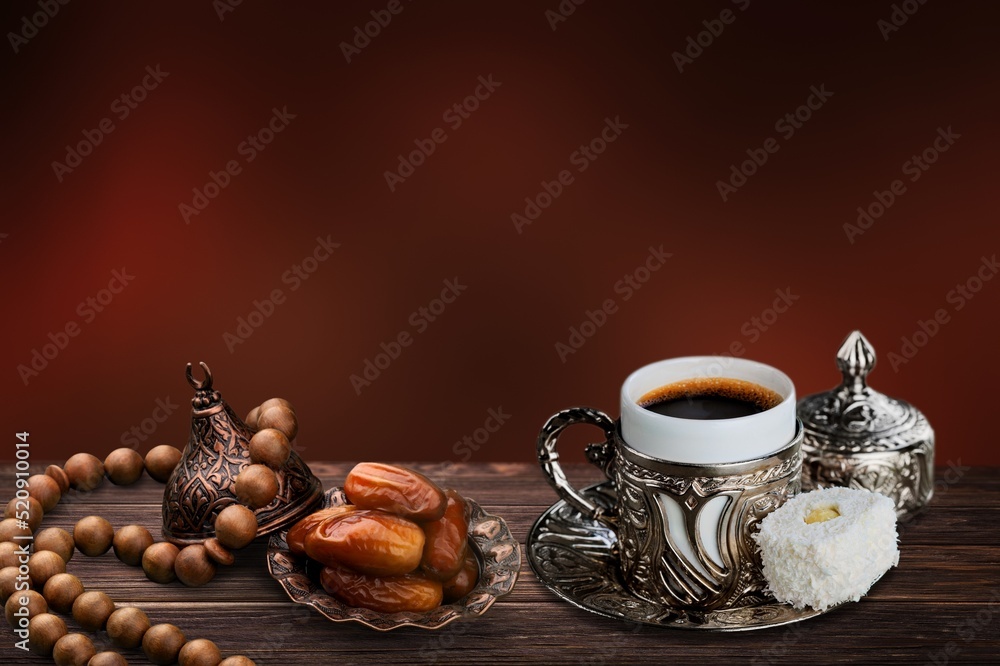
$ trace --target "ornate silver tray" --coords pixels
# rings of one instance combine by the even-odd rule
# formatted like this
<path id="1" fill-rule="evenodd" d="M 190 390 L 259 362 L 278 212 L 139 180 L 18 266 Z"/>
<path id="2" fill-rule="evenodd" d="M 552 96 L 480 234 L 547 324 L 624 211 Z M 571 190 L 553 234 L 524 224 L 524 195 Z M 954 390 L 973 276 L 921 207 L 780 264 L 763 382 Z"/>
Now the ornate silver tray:
<path id="1" fill-rule="evenodd" d="M 497 599 L 511 591 L 517 579 L 521 561 L 520 546 L 502 519 L 488 514 L 475 501 L 465 498 L 469 508 L 469 539 L 479 562 L 480 572 L 479 580 L 473 591 L 456 603 L 442 605 L 426 613 L 401 612 L 388 614 L 367 609 L 347 606 L 327 593 L 318 582 L 320 566 L 304 557 L 291 554 L 286 541 L 287 529 L 271 534 L 267 551 L 268 567 L 272 577 L 279 582 L 293 602 L 308 605 L 334 622 L 358 622 L 373 629 L 386 631 L 405 626 L 413 626 L 431 630 L 440 628 L 461 617 L 474 617 L 484 614 Z M 350 504 L 340 488 L 332 488 L 324 494 L 322 508 Z"/>
<path id="2" fill-rule="evenodd" d="M 540 581 L 557 595 L 576 606 L 597 614 L 630 622 L 672 628 L 723 631 L 740 631 L 779 626 L 817 616 L 825 612 L 808 608 L 799 610 L 778 601 L 704 613 L 684 610 L 665 604 L 655 604 L 631 594 L 622 584 L 616 550 L 618 537 L 607 525 L 584 516 L 577 510 L 560 500 L 541 515 L 531 528 L 527 541 L 527 557 L 533 571 Z M 600 507 L 611 509 L 615 506 L 615 490 L 611 483 L 603 482 L 584 489 L 581 494 Z"/>

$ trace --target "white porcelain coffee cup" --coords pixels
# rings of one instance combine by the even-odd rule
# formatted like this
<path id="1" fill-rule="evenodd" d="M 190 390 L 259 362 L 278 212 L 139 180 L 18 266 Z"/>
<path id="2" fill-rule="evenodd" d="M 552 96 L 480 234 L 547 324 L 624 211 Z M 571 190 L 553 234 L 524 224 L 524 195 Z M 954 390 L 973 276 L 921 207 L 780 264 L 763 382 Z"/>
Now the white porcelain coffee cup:
<path id="1" fill-rule="evenodd" d="M 730 357 L 692 356 L 664 360 L 642 367 L 628 376 L 621 388 L 620 401 L 621 435 L 623 439 L 635 450 L 665 461 L 692 464 L 721 464 L 750 460 L 771 454 L 786 446 L 796 434 L 796 398 L 794 385 L 787 375 L 773 367 L 751 360 Z M 667 416 L 647 409 L 639 404 L 640 399 L 649 392 L 673 383 L 704 377 L 718 377 L 748 381 L 776 392 L 783 399 L 776 406 L 761 412 L 743 417 L 707 420 Z"/>

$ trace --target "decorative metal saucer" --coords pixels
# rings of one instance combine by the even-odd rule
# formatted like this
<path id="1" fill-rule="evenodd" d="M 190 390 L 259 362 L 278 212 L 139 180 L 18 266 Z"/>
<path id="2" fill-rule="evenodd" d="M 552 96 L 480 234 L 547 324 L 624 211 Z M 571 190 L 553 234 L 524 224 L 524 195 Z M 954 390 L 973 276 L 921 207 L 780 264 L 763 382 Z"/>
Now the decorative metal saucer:
<path id="1" fill-rule="evenodd" d="M 664 604 L 655 604 L 633 595 L 623 587 L 616 550 L 617 539 L 614 531 L 601 522 L 588 518 L 561 499 L 541 515 L 531 528 L 527 541 L 527 557 L 533 571 L 540 581 L 557 595 L 574 605 L 597 614 L 630 622 L 672 628 L 723 631 L 740 631 L 779 626 L 814 617 L 830 610 L 796 609 L 789 605 L 775 601 L 736 608 L 706 612 L 689 611 Z M 607 481 L 583 489 L 582 495 L 597 505 L 610 510 L 615 506 L 615 488 Z"/>
<path id="2" fill-rule="evenodd" d="M 479 561 L 480 574 L 478 584 L 466 597 L 452 604 L 444 604 L 433 610 L 424 613 L 402 612 L 389 614 L 362 608 L 349 607 L 327 593 L 318 582 L 320 566 L 304 557 L 289 553 L 286 539 L 287 529 L 272 534 L 269 541 L 267 553 L 269 571 L 294 602 L 310 606 L 334 622 L 358 622 L 375 630 L 386 631 L 405 626 L 412 626 L 431 630 L 438 629 L 461 617 L 474 617 L 484 614 L 498 598 L 509 593 L 515 584 L 521 564 L 520 544 L 511 534 L 504 520 L 486 513 L 478 503 L 466 498 L 469 511 L 469 541 Z M 324 494 L 322 508 L 350 504 L 341 488 L 332 488 Z"/>

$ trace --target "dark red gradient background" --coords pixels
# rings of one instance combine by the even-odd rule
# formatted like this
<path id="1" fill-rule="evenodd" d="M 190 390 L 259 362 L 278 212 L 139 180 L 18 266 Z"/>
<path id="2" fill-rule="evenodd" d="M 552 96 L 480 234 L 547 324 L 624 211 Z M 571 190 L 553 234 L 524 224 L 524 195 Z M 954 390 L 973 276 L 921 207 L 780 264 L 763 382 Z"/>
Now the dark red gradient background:
<path id="1" fill-rule="evenodd" d="M 861 328 L 880 354 L 872 385 L 920 406 L 938 432 L 938 463 L 996 464 L 998 280 L 989 282 L 958 312 L 945 298 L 1000 247 L 997 219 L 997 4 L 928 2 L 885 42 L 876 24 L 892 13 L 892 3 L 751 3 L 745 11 L 726 1 L 685 4 L 587 2 L 553 32 L 544 14 L 557 0 L 538 3 L 411 3 L 348 65 L 338 46 L 386 3 L 243 3 L 221 21 L 210 3 L 69 3 L 17 53 L 3 45 L 4 198 L 0 262 L 5 314 L 2 334 L 2 460 L 14 457 L 13 432 L 30 430 L 33 457 L 58 460 L 83 449 L 104 456 L 164 398 L 180 406 L 139 448 L 187 441 L 187 361 L 210 363 L 219 389 L 239 413 L 275 394 L 294 401 L 301 421 L 300 449 L 307 459 L 527 461 L 533 459 L 536 431 L 551 412 L 573 405 L 594 405 L 616 414 L 619 383 L 635 367 L 671 356 L 724 352 L 739 340 L 749 356 L 790 373 L 801 395 L 827 389 L 839 380 L 833 354 L 848 331 Z M 284 106 L 297 118 L 189 225 L 177 207 L 236 155 L 238 144 Z M 599 134 L 606 117 L 619 117 L 629 128 L 530 226 L 517 233 L 510 216 L 569 164 L 570 153 Z M 842 226 L 901 174 L 901 165 L 949 126 L 962 137 L 864 234 L 850 244 Z M 774 121 L 804 103 L 813 84 L 835 95 L 725 204 L 714 184 L 775 132 Z M 170 76 L 59 184 L 50 165 L 107 115 L 114 99 L 140 82 L 148 64 Z M 415 332 L 407 319 L 454 277 L 469 288 L 359 396 L 348 379 L 401 331 Z M 606 298 L 617 298 L 619 311 L 564 364 L 554 347 Z M 288 300 L 231 354 L 222 337 L 274 288 L 284 288 Z M 449 138 L 392 194 L 382 174 L 439 126 Z M 681 74 L 670 56 L 727 7 L 737 19 Z M 71 320 L 82 332 L 26 386 L 16 369 Z M 136 278 L 92 323 L 82 323 L 76 307 L 123 267 Z M 319 235 L 341 243 L 341 248 L 293 293 L 280 276 L 311 252 Z M 613 285 L 643 262 L 652 244 L 674 255 L 627 303 Z M 893 370 L 887 358 L 941 307 L 951 318 L 909 362 Z M 474 91 L 481 74 L 502 84 L 456 131 L 442 122 L 442 112 Z M 800 298 L 754 341 L 742 331 L 786 287 Z M 472 455 L 454 446 L 499 407 L 511 417 Z M 3 31 L 17 30 L 35 2 L 5 2 Z"/>

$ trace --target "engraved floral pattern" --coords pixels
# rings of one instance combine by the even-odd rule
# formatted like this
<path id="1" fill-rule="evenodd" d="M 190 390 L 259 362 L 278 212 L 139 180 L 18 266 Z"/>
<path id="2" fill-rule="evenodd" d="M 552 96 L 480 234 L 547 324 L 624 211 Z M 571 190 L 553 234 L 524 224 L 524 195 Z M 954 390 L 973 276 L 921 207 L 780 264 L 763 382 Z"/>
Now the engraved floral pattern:
<path id="1" fill-rule="evenodd" d="M 205 391 L 199 390 L 195 400 L 209 401 L 207 407 L 193 411 L 191 438 L 165 489 L 162 512 L 164 537 L 177 543 L 197 543 L 213 536 L 215 518 L 222 509 L 236 502 L 234 487 L 235 479 L 250 463 L 248 445 L 253 432 L 222 399 L 217 391 L 209 392 L 218 402 L 212 403 Z M 284 468 L 277 472 L 279 487 L 275 501 L 255 511 L 259 525 L 258 535 L 264 535 L 278 529 L 301 512 L 320 501 L 322 490 L 321 485 L 303 460 L 293 451 Z"/>
<path id="2" fill-rule="evenodd" d="M 881 493 L 894 500 L 898 517 L 907 517 L 927 504 L 932 497 L 934 484 L 933 455 L 934 449 L 932 441 L 924 440 L 912 445 L 908 450 L 852 455 L 839 455 L 814 449 L 807 449 L 807 461 L 803 468 L 802 480 L 803 488 L 807 490 L 831 487 L 853 487 Z"/>
<path id="3" fill-rule="evenodd" d="M 618 537 L 620 541 L 621 573 L 629 588 L 637 595 L 651 601 L 668 600 L 675 605 L 705 608 L 730 608 L 758 602 L 766 597 L 757 549 L 750 536 L 765 516 L 798 491 L 802 456 L 797 447 L 785 460 L 741 474 L 713 477 L 680 477 L 639 465 L 623 457 L 617 457 L 614 467 L 614 479 L 618 494 Z M 718 546 L 723 562 L 716 563 L 697 536 L 700 511 L 709 501 L 721 495 L 731 498 L 719 519 L 722 537 Z M 676 543 L 665 525 L 665 517 L 656 497 L 659 492 L 674 496 L 685 521 L 688 546 L 694 557 L 685 554 L 685 547 Z"/>
<path id="4" fill-rule="evenodd" d="M 820 615 L 820 611 L 809 609 L 796 610 L 789 605 L 779 603 L 756 589 L 756 579 L 747 567 L 742 569 L 735 589 L 740 591 L 739 602 L 726 609 L 703 612 L 688 610 L 664 601 L 656 602 L 637 597 L 625 587 L 618 559 L 618 543 L 614 530 L 603 522 L 586 517 L 561 500 L 544 513 L 532 528 L 527 540 L 527 554 L 530 566 L 541 582 L 560 597 L 579 607 L 598 614 L 626 621 L 676 629 L 719 631 L 738 631 L 776 626 Z M 588 500 L 609 510 L 615 505 L 616 497 L 613 483 L 606 482 L 581 491 Z M 777 488 L 774 495 L 766 494 L 749 503 L 746 519 L 751 522 L 759 520 L 774 503 L 783 501 Z M 789 482 L 784 491 L 791 492 L 793 483 Z"/>

